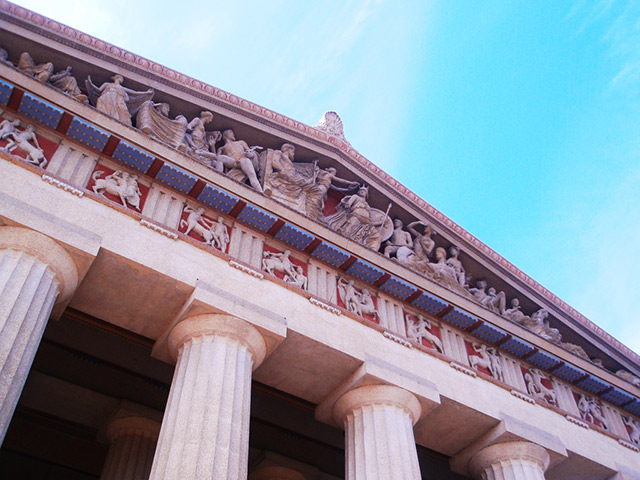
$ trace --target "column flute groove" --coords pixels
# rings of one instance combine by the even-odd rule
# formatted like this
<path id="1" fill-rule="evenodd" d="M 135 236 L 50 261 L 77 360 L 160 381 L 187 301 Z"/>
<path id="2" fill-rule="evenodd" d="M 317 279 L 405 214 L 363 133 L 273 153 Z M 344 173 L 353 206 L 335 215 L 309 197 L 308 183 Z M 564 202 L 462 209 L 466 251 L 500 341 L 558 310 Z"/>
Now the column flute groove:
<path id="1" fill-rule="evenodd" d="M 148 480 L 160 427 L 160 422 L 142 417 L 120 417 L 111 422 L 107 428 L 107 436 L 110 442 L 110 446 L 100 480 Z"/>
<path id="2" fill-rule="evenodd" d="M 469 470 L 474 478 L 484 480 L 544 480 L 544 473 L 550 462 L 550 456 L 544 448 L 534 443 L 523 441 L 508 442 L 498 443 L 484 448 L 474 455 L 469 462 Z"/>
<path id="3" fill-rule="evenodd" d="M 226 315 L 205 314 L 188 318 L 179 323 L 169 334 L 169 344 L 177 359 L 176 368 L 150 478 L 154 480 L 179 478 L 184 479 L 247 479 L 251 372 L 262 361 L 266 353 L 266 345 L 260 333 L 251 325 L 237 318 Z"/>
<path id="4" fill-rule="evenodd" d="M 401 480 L 417 480 L 421 479 L 413 430 L 413 426 L 420 416 L 421 408 L 419 401 L 413 394 L 398 387 L 386 385 L 361 386 L 346 393 L 334 405 L 334 418 L 344 425 L 346 433 L 346 480 L 386 480 L 391 478 Z"/>
<path id="5" fill-rule="evenodd" d="M 67 300 L 75 289 L 78 282 L 78 272 L 74 261 L 64 249 L 53 240 L 39 233 L 24 228 L 4 226 L 0 228 L 0 445 L 3 440 L 31 366 L 47 322 L 55 303 Z"/>

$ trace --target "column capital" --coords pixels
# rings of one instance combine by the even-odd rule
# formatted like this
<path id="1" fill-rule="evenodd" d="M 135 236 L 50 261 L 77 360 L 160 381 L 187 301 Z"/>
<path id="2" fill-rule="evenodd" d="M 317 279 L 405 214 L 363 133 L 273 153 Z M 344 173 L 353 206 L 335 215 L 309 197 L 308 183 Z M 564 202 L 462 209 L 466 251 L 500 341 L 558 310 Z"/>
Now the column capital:
<path id="1" fill-rule="evenodd" d="M 23 227 L 3 226 L 0 229 L 0 250 L 6 249 L 23 252 L 38 259 L 50 267 L 54 273 L 59 286 L 59 294 L 57 298 L 57 304 L 66 301 L 76 289 L 78 282 L 78 269 L 70 255 L 57 242 L 41 233 Z"/>
<path id="2" fill-rule="evenodd" d="M 418 397 L 408 391 L 396 386 L 390 385 L 369 385 L 358 387 L 343 394 L 334 405 L 333 412 L 334 419 L 338 424 L 342 425 L 347 415 L 354 410 L 360 407 L 379 404 L 395 406 L 407 412 L 411 418 L 413 426 L 421 416 L 422 410 Z"/>
<path id="3" fill-rule="evenodd" d="M 494 466 L 498 464 L 509 462 L 518 462 L 535 464 L 543 473 L 548 467 L 550 462 L 550 457 L 546 449 L 534 443 L 525 441 L 515 441 L 511 442 L 504 442 L 491 445 L 482 449 L 473 456 L 469 463 L 469 471 L 474 478 L 486 478 L 481 475 Z"/>
<path id="4" fill-rule="evenodd" d="M 106 435 L 109 441 L 111 442 L 120 437 L 126 435 L 141 435 L 157 441 L 161 427 L 161 423 L 155 420 L 149 418 L 138 416 L 128 416 L 126 417 L 120 417 L 113 420 L 109 423 L 106 429 Z"/>
<path id="5" fill-rule="evenodd" d="M 169 350 L 174 359 L 177 357 L 180 347 L 191 338 L 205 336 L 219 336 L 230 337 L 245 346 L 251 354 L 253 362 L 253 369 L 257 368 L 265 358 L 267 350 L 266 342 L 258 330 L 250 324 L 239 318 L 225 314 L 201 314 L 185 318 L 173 327 L 168 337 Z"/>

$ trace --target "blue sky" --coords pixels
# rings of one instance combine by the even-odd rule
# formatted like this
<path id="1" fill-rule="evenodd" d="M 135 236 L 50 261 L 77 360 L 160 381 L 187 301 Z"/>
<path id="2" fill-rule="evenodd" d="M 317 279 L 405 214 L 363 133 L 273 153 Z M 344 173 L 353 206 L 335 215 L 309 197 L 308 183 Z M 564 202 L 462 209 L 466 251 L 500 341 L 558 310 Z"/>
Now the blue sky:
<path id="1" fill-rule="evenodd" d="M 635 351 L 640 352 L 640 148 L 640 3 L 616 0 L 514 2 L 505 0 L 410 1 L 364 0 L 311 2 L 289 1 L 161 2 L 112 0 L 108 2 L 60 2 L 20 0 L 19 4 L 288 116 L 314 126 L 326 110 L 336 110 L 344 121 L 347 138 L 357 150 Z"/>

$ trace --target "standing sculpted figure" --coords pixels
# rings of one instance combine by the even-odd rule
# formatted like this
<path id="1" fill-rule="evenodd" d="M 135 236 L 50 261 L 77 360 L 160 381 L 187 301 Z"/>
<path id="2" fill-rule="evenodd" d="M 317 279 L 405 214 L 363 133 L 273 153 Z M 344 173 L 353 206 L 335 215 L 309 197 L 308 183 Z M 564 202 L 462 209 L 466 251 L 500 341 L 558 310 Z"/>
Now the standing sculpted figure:
<path id="1" fill-rule="evenodd" d="M 356 194 L 343 197 L 334 214 L 326 217 L 326 223 L 332 229 L 355 241 L 375 250 L 379 249 L 382 241 L 390 237 L 392 232 L 390 219 L 386 213 L 370 207 L 367 201 L 369 187 L 361 186 Z"/>
<path id="2" fill-rule="evenodd" d="M 489 370 L 492 376 L 500 381 L 504 381 L 502 367 L 498 353 L 495 347 L 488 347 L 483 344 L 473 342 L 472 345 L 473 350 L 481 356 L 469 355 L 469 361 L 472 368 L 477 370 L 480 367 Z"/>
<path id="3" fill-rule="evenodd" d="M 608 422 L 604 417 L 601 407 L 592 397 L 584 394 L 580 394 L 577 406 L 583 420 L 593 422 L 598 421 L 605 430 L 609 430 Z"/>
<path id="4" fill-rule="evenodd" d="M 88 103 L 88 97 L 82 93 L 78 86 L 77 80 L 71 73 L 72 66 L 67 66 L 66 69 L 53 74 L 49 77 L 49 81 L 54 87 L 84 103 Z"/>
<path id="5" fill-rule="evenodd" d="M 224 145 L 218 149 L 218 159 L 223 166 L 231 170 L 228 174 L 234 178 L 243 181 L 245 177 L 248 178 L 250 184 L 257 192 L 264 193 L 257 177 L 258 163 L 258 158 L 255 150 L 263 148 L 256 146 L 250 148 L 246 142 L 242 140 L 236 140 L 234 132 L 230 129 L 224 131 L 222 135 Z"/>
<path id="6" fill-rule="evenodd" d="M 151 88 L 144 92 L 138 92 L 122 86 L 124 79 L 122 75 L 117 74 L 112 77 L 112 82 L 105 82 L 99 87 L 93 84 L 89 76 L 85 82 L 90 98 L 98 110 L 130 126 L 132 125 L 131 119 L 145 101 L 151 100 L 155 92 Z"/>
<path id="7" fill-rule="evenodd" d="M 24 72 L 35 77 L 38 80 L 42 82 L 46 82 L 52 74 L 54 68 L 53 63 L 49 62 L 37 65 L 31 56 L 28 52 L 23 52 L 19 59 L 18 68 Z"/>
<path id="8" fill-rule="evenodd" d="M 405 316 L 407 323 L 407 334 L 413 341 L 419 344 L 422 344 L 422 339 L 426 339 L 431 345 L 441 353 L 443 353 L 443 346 L 440 339 L 429 331 L 432 327 L 431 322 L 426 318 L 418 314 L 416 320 L 411 319 L 409 313 Z"/>
<path id="9" fill-rule="evenodd" d="M 467 282 L 466 279 L 466 273 L 464 268 L 461 262 L 458 257 L 459 257 L 460 252 L 459 248 L 454 245 L 449 247 L 449 257 L 446 262 L 455 272 L 458 283 L 461 287 L 465 287 Z"/>
<path id="10" fill-rule="evenodd" d="M 315 183 L 309 187 L 306 192 L 305 206 L 307 215 L 321 222 L 325 222 L 324 212 L 325 202 L 329 189 L 345 192 L 353 191 L 354 187 L 360 186 L 357 181 L 350 181 L 337 176 L 337 170 L 332 167 L 325 169 L 320 169 L 317 174 Z M 333 183 L 339 183 L 347 187 L 339 187 Z"/>
<path id="11" fill-rule="evenodd" d="M 21 131 L 15 129 L 15 121 L 7 125 L 7 129 L 6 133 L 2 133 L 1 138 L 9 140 L 7 144 L 3 149 L 11 153 L 16 149 L 23 151 L 26 155 L 26 160 L 29 162 L 44 168 L 48 162 L 35 134 L 35 127 L 32 125 L 28 125 L 25 130 Z M 4 130 L 4 123 L 0 130 Z"/>
<path id="12" fill-rule="evenodd" d="M 106 172 L 102 171 L 97 171 L 92 174 L 92 178 L 94 181 L 93 191 L 99 195 L 104 197 L 105 192 L 117 197 L 121 200 L 123 206 L 127 208 L 127 203 L 140 212 L 141 194 L 137 180 L 139 176 L 118 170 L 113 173 L 103 178 L 99 178 Z"/>
<path id="13" fill-rule="evenodd" d="M 437 234 L 437 233 L 430 224 L 425 223 L 421 221 L 413 221 L 407 227 L 408 231 L 414 236 L 413 246 L 413 250 L 420 260 L 428 260 L 429 256 L 435 247 L 435 242 L 431 237 Z M 422 234 L 416 227 L 419 225 L 425 227 Z"/>
<path id="14" fill-rule="evenodd" d="M 640 423 L 636 420 L 631 417 L 622 416 L 623 423 L 631 429 L 629 436 L 632 443 L 636 445 L 640 445 Z"/>
<path id="15" fill-rule="evenodd" d="M 555 391 L 547 387 L 543 384 L 542 380 L 549 380 L 539 369 L 532 368 L 524 375 L 527 391 L 533 398 L 542 400 L 552 405 L 557 405 L 557 397 Z"/>
<path id="16" fill-rule="evenodd" d="M 205 128 L 213 119 L 213 113 L 209 111 L 201 111 L 199 117 L 196 117 L 191 120 L 186 127 L 186 131 L 184 135 L 184 142 L 190 153 L 207 152 L 205 153 L 214 154 L 210 157 L 215 159 L 215 152 L 209 152 L 209 144 L 207 140 Z"/>
<path id="17" fill-rule="evenodd" d="M 403 229 L 404 224 L 401 219 L 397 218 L 393 220 L 394 229 L 389 240 L 385 242 L 383 254 L 389 258 L 393 255 L 397 257 L 398 250 L 402 247 L 411 248 L 413 244 L 411 234 Z"/>

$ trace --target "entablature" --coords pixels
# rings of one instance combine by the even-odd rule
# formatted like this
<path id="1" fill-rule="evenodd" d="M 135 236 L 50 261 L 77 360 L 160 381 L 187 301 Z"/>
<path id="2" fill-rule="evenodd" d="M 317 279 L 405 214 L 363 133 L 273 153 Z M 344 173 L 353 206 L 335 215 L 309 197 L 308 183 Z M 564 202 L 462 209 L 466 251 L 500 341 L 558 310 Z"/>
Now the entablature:
<path id="1" fill-rule="evenodd" d="M 401 263 L 396 251 L 383 256 L 384 242 L 370 233 L 357 239 L 357 227 L 351 231 L 326 219 L 312 218 L 229 177 L 229 170 L 218 172 L 178 150 L 149 138 L 138 129 L 127 126 L 10 66 L 0 65 L 7 112 L 5 120 L 19 119 L 37 126 L 36 137 L 51 140 L 50 150 L 38 147 L 49 165 L 34 157 L 27 161 L 46 169 L 48 177 L 68 182 L 73 189 L 113 201 L 119 196 L 124 210 L 180 238 L 189 235 L 209 245 L 216 255 L 226 255 L 248 268 L 268 274 L 308 295 L 309 264 L 319 260 L 335 279 L 334 298 L 322 298 L 341 313 L 381 324 L 377 304 L 386 295 L 398 304 L 405 337 L 409 337 L 410 323 L 416 330 L 411 335 L 420 346 L 431 341 L 426 333 L 443 340 L 423 323 L 426 319 L 452 327 L 463 335 L 462 346 L 468 350 L 466 360 L 477 370 L 481 360 L 492 378 L 490 348 L 498 348 L 529 363 L 532 368 L 541 369 L 639 415 L 638 389 L 593 364 L 589 358 L 604 354 L 607 367 L 622 367 L 637 373 L 637 356 L 606 335 L 596 338 L 600 330 L 449 219 L 366 160 L 344 140 L 269 111 L 207 85 L 161 67 L 103 43 L 77 36 L 73 43 L 69 39 L 52 60 L 71 65 L 77 76 L 85 74 L 104 82 L 115 71 L 127 76 L 127 85 L 135 90 L 163 88 L 157 99 L 168 103 L 188 118 L 197 117 L 203 108 L 214 112 L 213 127 L 234 129 L 237 138 L 281 153 L 284 141 L 296 144 L 296 163 L 312 164 L 317 156 L 317 167 L 325 172 L 332 168 L 346 181 L 369 185 L 362 208 L 382 212 L 380 231 L 393 216 L 407 224 L 418 218 L 438 230 L 438 246 L 445 255 L 436 261 L 427 255 L 425 269 L 411 262 Z M 446 256 L 451 247 L 463 248 L 465 272 L 501 290 L 503 304 L 483 303 L 470 284 L 450 282 L 451 257 Z M 59 148 L 70 146 L 70 151 L 89 150 L 96 161 L 83 180 L 71 180 L 60 171 L 50 172 Z M 522 295 L 525 312 L 540 307 L 553 315 L 557 329 L 550 328 L 547 317 L 539 318 L 539 331 L 505 318 L 506 296 Z M 144 210 L 153 186 L 159 195 L 172 196 L 175 211 L 170 222 Z M 258 245 L 259 254 L 240 259 L 231 255 L 234 233 L 229 227 L 246 230 Z M 575 355 L 550 336 L 552 330 L 573 341 L 585 339 L 587 355 Z M 58 51 L 49 46 L 24 40 L 24 49 L 45 54 Z M 362 202 L 352 190 L 350 195 L 329 194 L 333 209 L 347 198 Z M 215 217 L 219 216 L 223 240 L 214 238 Z M 8 47 L 19 47 L 19 33 L 14 27 Z M 125 173 L 131 184 L 137 191 L 120 186 Z M 4 20 L 15 26 L 14 18 L 4 14 Z M 486 342 L 476 348 L 470 338 Z M 102 65 L 87 62 L 99 56 Z"/>

